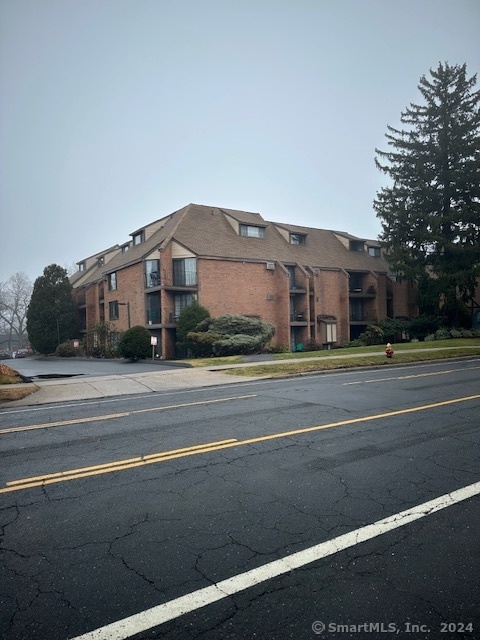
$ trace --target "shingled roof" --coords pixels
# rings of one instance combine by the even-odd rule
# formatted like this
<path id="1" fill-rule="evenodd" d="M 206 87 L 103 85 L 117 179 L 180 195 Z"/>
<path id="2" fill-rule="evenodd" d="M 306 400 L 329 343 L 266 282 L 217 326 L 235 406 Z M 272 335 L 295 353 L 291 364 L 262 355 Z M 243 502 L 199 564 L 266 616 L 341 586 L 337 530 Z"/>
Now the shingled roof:
<path id="1" fill-rule="evenodd" d="M 174 240 L 199 257 L 260 261 L 275 261 L 290 264 L 296 263 L 314 268 L 328 268 L 386 273 L 390 270 L 383 257 L 372 257 L 367 252 L 351 251 L 338 237 L 343 236 L 347 245 L 349 240 L 364 241 L 372 246 L 380 246 L 377 240 L 370 241 L 341 232 L 267 221 L 258 213 L 247 212 L 196 204 L 190 204 L 154 223 L 158 228 L 142 243 L 131 246 L 127 252 L 120 252 L 105 265 L 89 275 L 88 281 L 94 281 L 101 273 L 107 274 L 143 260 L 156 249 L 165 246 L 170 240 Z M 235 222 L 264 228 L 264 237 L 242 237 L 235 228 Z M 305 245 L 292 245 L 288 239 L 289 233 L 306 235 Z"/>

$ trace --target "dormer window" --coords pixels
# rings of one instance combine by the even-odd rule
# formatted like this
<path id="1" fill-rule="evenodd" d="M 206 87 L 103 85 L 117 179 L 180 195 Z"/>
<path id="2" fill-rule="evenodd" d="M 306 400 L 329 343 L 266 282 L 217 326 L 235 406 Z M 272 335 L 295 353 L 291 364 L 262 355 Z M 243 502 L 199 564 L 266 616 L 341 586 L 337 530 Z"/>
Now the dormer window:
<path id="1" fill-rule="evenodd" d="M 380 257 L 381 253 L 380 248 L 378 247 L 374 247 L 370 246 L 369 248 L 368 246 L 368 254 L 373 257 Z"/>
<path id="2" fill-rule="evenodd" d="M 364 243 L 363 241 L 351 240 L 350 243 L 350 249 L 351 251 L 362 252 L 365 250 Z"/>
<path id="3" fill-rule="evenodd" d="M 132 236 L 134 246 L 142 243 L 144 238 L 144 232 L 142 231 Z"/>
<path id="4" fill-rule="evenodd" d="M 102 256 L 98 258 L 98 265 L 100 266 L 104 266 L 104 257 Z"/>
<path id="5" fill-rule="evenodd" d="M 129 247 L 129 245 L 127 244 L 123 246 L 122 247 L 122 253 L 126 253 L 128 251 Z"/>
<path id="6" fill-rule="evenodd" d="M 304 234 L 291 233 L 290 236 L 290 244 L 295 245 L 305 245 L 306 243 L 306 235 Z"/>
<path id="7" fill-rule="evenodd" d="M 242 224 L 240 224 L 240 234 L 242 237 L 246 237 L 265 238 L 265 228 L 257 226 Z"/>
<path id="8" fill-rule="evenodd" d="M 80 262 L 78 266 L 79 268 L 77 269 L 81 272 L 85 271 L 86 269 L 86 263 L 84 262 Z"/>

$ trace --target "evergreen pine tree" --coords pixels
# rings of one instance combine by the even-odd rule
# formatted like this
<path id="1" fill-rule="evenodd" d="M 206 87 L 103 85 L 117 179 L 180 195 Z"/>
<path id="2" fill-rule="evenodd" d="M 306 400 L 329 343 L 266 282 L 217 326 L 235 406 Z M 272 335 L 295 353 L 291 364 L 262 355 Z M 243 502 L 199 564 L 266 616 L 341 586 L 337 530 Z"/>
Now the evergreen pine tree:
<path id="1" fill-rule="evenodd" d="M 476 280 L 480 273 L 480 91 L 475 91 L 476 75 L 468 78 L 465 64 L 461 66 L 440 63 L 436 70 L 430 70 L 430 78 L 422 76 L 418 87 L 424 100 L 422 104 L 411 104 L 401 115 L 401 122 L 406 128 L 399 129 L 389 126 L 386 136 L 390 151 L 377 151 L 376 166 L 393 180 L 393 186 L 382 188 L 377 195 L 373 205 L 382 224 L 381 238 L 384 242 L 390 264 L 401 275 L 418 283 L 418 302 L 421 311 L 429 313 L 443 313 L 453 325 L 458 322 L 460 307 L 474 298 Z"/>
<path id="2" fill-rule="evenodd" d="M 75 308 L 72 293 L 72 288 L 65 269 L 53 263 L 45 268 L 42 276 L 36 279 L 27 313 L 27 330 L 31 346 L 37 351 L 44 354 L 53 353 L 60 343 L 70 339 L 76 335 Z"/>

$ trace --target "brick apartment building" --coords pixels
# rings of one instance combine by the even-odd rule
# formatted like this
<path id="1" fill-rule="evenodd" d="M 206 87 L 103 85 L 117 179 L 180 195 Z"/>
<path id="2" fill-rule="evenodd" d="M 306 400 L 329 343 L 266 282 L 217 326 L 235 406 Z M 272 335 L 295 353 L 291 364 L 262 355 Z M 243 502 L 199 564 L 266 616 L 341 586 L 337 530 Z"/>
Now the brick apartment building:
<path id="1" fill-rule="evenodd" d="M 212 317 L 229 313 L 258 317 L 275 325 L 276 333 L 273 340 L 276 345 L 289 344 L 292 350 L 312 339 L 326 346 L 337 346 L 357 337 L 368 325 L 389 317 L 408 318 L 415 314 L 412 293 L 406 282 L 397 282 L 391 276 L 378 242 L 355 237 L 347 233 L 265 221 L 259 214 L 192 204 L 131 233 L 131 241 L 110 248 L 78 263 L 79 269 L 71 278 L 78 311 L 81 331 L 85 332 L 98 322 L 108 321 L 116 332 L 124 332 L 129 326 L 144 325 L 158 338 L 158 353 L 166 359 L 175 358 L 176 324 L 180 311 L 194 300 L 208 309 Z"/>

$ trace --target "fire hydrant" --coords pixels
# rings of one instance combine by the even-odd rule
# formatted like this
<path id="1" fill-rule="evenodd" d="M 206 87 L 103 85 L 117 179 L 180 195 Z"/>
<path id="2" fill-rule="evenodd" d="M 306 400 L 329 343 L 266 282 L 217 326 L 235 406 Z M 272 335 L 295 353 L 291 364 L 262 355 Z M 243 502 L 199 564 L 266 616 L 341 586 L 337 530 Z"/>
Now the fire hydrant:
<path id="1" fill-rule="evenodd" d="M 390 343 L 387 343 L 385 350 L 385 355 L 386 353 L 387 358 L 392 358 L 394 352 L 392 348 Z"/>

